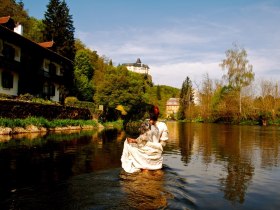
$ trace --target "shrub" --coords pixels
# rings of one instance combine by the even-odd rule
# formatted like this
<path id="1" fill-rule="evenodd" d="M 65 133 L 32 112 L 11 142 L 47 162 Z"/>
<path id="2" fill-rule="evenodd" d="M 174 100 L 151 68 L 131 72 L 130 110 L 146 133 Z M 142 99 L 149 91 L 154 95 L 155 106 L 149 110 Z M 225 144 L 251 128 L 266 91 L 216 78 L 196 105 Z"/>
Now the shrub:
<path id="1" fill-rule="evenodd" d="M 68 105 L 73 105 L 77 102 L 80 101 L 75 97 L 66 97 L 64 101 L 65 104 Z"/>
<path id="2" fill-rule="evenodd" d="M 0 93 L 0 98 L 3 99 L 13 99 L 15 96 L 8 95 L 3 93 Z"/>
<path id="3" fill-rule="evenodd" d="M 24 94 L 22 94 L 18 96 L 19 101 L 20 100 L 27 101 L 31 101 L 34 97 L 34 96 L 28 93 Z"/>

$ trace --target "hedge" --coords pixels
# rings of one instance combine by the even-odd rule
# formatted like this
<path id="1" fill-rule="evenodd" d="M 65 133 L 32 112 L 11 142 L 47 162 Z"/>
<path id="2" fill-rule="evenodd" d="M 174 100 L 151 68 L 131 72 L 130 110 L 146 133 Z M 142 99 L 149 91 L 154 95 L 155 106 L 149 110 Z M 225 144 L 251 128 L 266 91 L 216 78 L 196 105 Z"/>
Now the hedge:
<path id="1" fill-rule="evenodd" d="M 84 120 L 88 120 L 92 119 L 92 115 L 89 109 L 85 108 L 80 108 L 76 107 L 66 106 L 51 104 L 45 104 L 13 100 L 0 100 L 0 117 L 4 118 L 17 119 L 17 118 L 24 119 L 28 117 L 42 117 L 49 120 L 58 119 L 72 119 L 76 120 L 79 119 Z"/>

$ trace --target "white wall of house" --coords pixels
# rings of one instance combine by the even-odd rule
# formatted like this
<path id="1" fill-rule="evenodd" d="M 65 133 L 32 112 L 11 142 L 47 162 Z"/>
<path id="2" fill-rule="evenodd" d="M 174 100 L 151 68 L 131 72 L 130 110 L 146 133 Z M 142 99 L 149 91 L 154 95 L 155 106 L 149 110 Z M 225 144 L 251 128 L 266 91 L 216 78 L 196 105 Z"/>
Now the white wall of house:
<path id="1" fill-rule="evenodd" d="M 4 88 L 2 82 L 2 75 L 3 69 L 0 69 L 0 93 L 3 93 L 4 94 L 17 96 L 18 94 L 18 87 L 19 75 L 17 73 L 13 72 L 10 73 L 13 75 L 13 87 L 11 88 Z"/>
<path id="2" fill-rule="evenodd" d="M 173 114 L 177 114 L 179 109 L 179 100 L 181 99 L 177 98 L 172 98 L 168 99 L 168 100 L 166 104 L 166 113 L 167 117 L 169 117 Z"/>

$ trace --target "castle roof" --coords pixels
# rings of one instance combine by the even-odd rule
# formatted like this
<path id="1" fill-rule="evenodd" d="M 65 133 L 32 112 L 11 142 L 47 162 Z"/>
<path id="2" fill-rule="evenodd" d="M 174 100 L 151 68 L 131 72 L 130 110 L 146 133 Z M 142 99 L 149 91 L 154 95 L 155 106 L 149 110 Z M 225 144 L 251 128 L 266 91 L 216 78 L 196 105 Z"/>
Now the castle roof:
<path id="1" fill-rule="evenodd" d="M 166 106 L 179 106 L 179 100 L 181 99 L 177 98 L 169 98 L 166 103 Z"/>
<path id="2" fill-rule="evenodd" d="M 149 69 L 149 66 L 145 64 L 142 64 L 141 60 L 139 59 L 141 58 L 137 58 L 136 62 L 134 63 L 123 63 L 123 65 L 127 66 L 142 67 Z"/>

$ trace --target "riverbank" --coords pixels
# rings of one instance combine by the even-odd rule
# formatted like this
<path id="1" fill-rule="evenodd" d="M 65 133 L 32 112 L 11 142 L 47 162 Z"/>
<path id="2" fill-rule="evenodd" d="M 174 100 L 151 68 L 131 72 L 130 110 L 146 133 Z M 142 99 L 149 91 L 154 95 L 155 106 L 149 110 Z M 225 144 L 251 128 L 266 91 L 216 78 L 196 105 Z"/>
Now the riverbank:
<path id="1" fill-rule="evenodd" d="M 60 131 L 73 130 L 90 130 L 99 129 L 99 130 L 104 128 L 104 126 L 100 124 L 99 124 L 96 126 L 87 125 L 81 126 L 68 126 L 51 128 L 39 127 L 33 125 L 29 125 L 26 127 L 12 127 L 14 128 L 6 127 L 0 127 L 0 135 L 9 135 L 27 133 L 43 133 Z"/>
<path id="2" fill-rule="evenodd" d="M 10 135 L 24 133 L 42 133 L 52 131 L 75 130 L 85 130 L 100 129 L 104 128 L 104 126 L 96 121 L 97 120 L 76 120 L 66 119 L 48 120 L 44 118 L 29 117 L 25 119 L 18 119 L 0 118 L 0 135 Z"/>
<path id="3" fill-rule="evenodd" d="M 0 135 L 10 135 L 28 133 L 39 133 L 54 132 L 58 132 L 70 130 L 92 130 L 113 129 L 111 128 L 119 129 L 123 129 L 123 121 L 107 122 L 102 124 L 95 120 L 80 120 L 64 119 L 48 120 L 44 118 L 29 117 L 25 119 L 16 119 L 0 118 Z"/>

